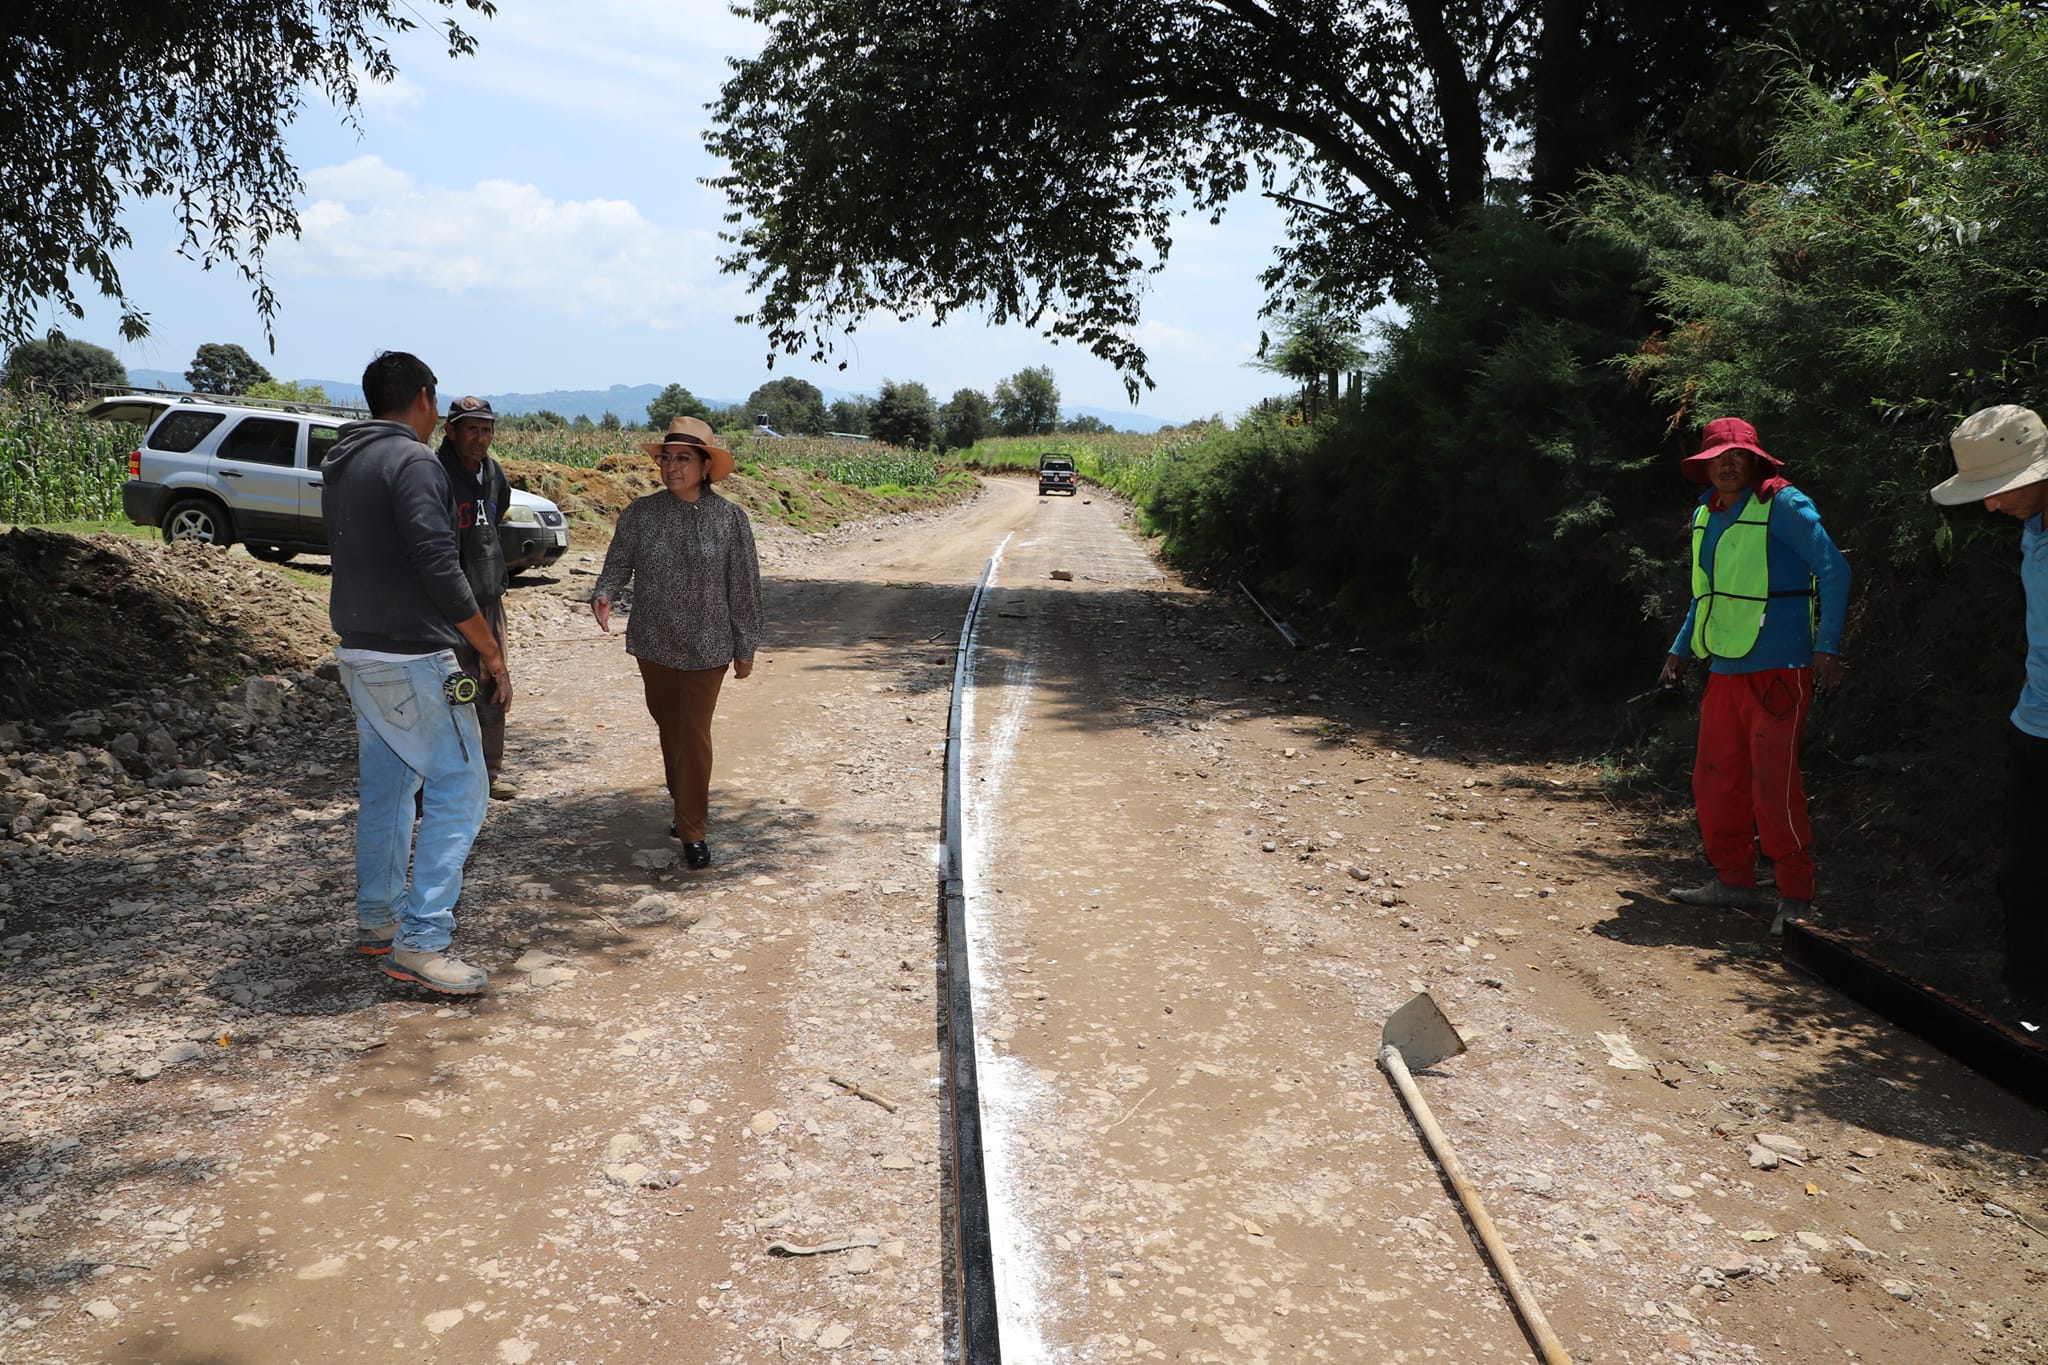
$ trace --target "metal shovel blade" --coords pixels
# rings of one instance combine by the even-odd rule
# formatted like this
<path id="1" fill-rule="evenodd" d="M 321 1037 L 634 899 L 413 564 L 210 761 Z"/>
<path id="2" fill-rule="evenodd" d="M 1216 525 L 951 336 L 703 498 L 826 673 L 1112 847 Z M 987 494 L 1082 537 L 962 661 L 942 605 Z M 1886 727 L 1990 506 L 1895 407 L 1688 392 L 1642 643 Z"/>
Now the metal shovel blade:
<path id="1" fill-rule="evenodd" d="M 1390 1015 L 1383 1026 L 1382 1049 L 1395 1048 L 1410 1069 L 1424 1069 L 1467 1050 L 1464 1040 L 1427 992 L 1415 996 Z"/>

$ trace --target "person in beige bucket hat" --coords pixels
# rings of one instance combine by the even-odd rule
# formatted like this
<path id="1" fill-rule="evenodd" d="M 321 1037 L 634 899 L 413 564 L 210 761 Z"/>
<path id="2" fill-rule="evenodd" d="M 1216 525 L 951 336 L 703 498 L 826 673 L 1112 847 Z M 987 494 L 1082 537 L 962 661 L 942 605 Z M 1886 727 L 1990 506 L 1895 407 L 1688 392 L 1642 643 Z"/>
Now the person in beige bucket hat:
<path id="1" fill-rule="evenodd" d="M 2048 827 L 2048 529 L 2044 529 L 2044 513 L 2048 513 L 2048 427 L 2032 409 L 2001 404 L 1972 414 L 1950 436 L 1957 473 L 1930 491 L 1934 502 L 1952 506 L 1980 500 L 1986 510 L 2011 515 L 2022 522 L 2021 567 L 2028 646 L 2023 687 L 2008 726 L 2003 850 L 1996 880 L 2006 928 L 2003 1013 L 2033 1030 L 2048 1024 L 2048 843 L 2041 835 Z"/>

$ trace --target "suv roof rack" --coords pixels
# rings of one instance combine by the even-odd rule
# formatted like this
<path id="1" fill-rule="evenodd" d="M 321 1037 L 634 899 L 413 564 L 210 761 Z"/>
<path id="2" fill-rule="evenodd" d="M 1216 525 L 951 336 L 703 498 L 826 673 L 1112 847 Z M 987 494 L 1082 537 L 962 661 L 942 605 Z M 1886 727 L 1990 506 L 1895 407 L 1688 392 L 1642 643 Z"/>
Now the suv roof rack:
<path id="1" fill-rule="evenodd" d="M 359 419 L 369 417 L 369 411 L 365 406 L 326 404 L 238 395 L 224 395 L 145 387 L 125 384 L 91 384 L 94 392 L 102 397 L 125 396 L 168 398 L 182 404 L 257 408 L 304 414 L 317 414 Z"/>

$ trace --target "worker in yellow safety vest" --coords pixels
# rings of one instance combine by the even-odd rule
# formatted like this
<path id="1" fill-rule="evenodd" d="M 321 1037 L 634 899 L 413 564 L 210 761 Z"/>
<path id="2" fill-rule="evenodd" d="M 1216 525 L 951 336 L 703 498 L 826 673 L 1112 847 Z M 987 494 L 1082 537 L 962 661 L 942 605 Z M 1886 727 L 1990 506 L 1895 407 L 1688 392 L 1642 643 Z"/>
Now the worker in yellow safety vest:
<path id="1" fill-rule="evenodd" d="M 1693 777 L 1696 810 L 1713 876 L 1700 886 L 1672 890 L 1673 899 L 1691 905 L 1762 909 L 1756 862 L 1757 845 L 1773 863 L 1778 897 L 1774 934 L 1788 918 L 1810 914 L 1816 885 L 1811 832 L 1799 763 L 1804 727 L 1815 690 L 1838 686 L 1843 670 L 1840 654 L 1851 576 L 1849 564 L 1828 535 L 1811 500 L 1782 477 L 1783 461 L 1765 451 L 1749 421 L 1727 416 L 1706 424 L 1699 451 L 1680 466 L 1688 479 L 1707 484 L 1692 520 L 1692 601 L 1662 670 L 1660 683 L 1674 686 L 1694 658 L 1709 660 Z"/>

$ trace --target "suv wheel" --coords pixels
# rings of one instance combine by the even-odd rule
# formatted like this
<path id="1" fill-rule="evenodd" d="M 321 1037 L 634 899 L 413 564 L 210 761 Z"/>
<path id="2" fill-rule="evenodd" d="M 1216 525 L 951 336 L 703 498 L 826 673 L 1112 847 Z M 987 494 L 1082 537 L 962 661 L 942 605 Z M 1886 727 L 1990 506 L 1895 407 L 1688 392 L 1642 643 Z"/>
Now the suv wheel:
<path id="1" fill-rule="evenodd" d="M 272 563 L 284 563 L 290 561 L 296 554 L 295 550 L 280 546 L 248 543 L 245 547 L 250 555 L 261 561 Z"/>
<path id="2" fill-rule="evenodd" d="M 174 502 L 166 511 L 161 522 L 163 537 L 167 542 L 183 540 L 225 546 L 233 540 L 231 525 L 223 509 L 210 500 L 190 496 Z"/>

